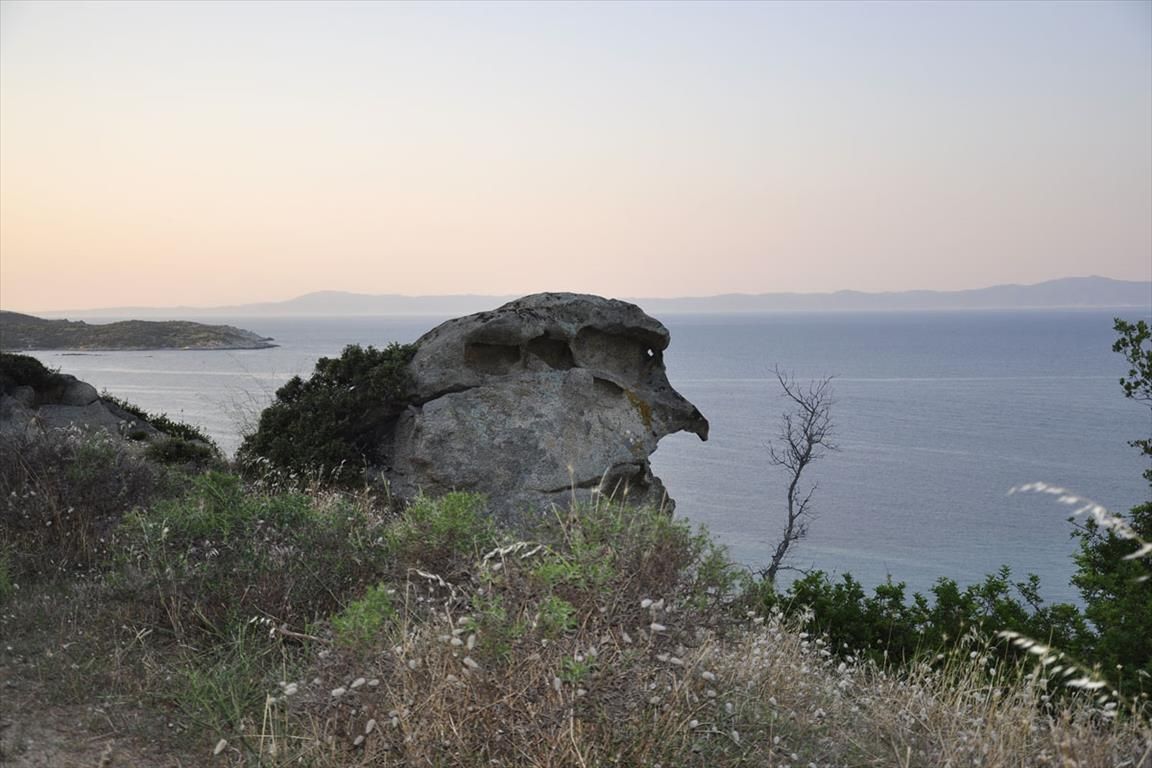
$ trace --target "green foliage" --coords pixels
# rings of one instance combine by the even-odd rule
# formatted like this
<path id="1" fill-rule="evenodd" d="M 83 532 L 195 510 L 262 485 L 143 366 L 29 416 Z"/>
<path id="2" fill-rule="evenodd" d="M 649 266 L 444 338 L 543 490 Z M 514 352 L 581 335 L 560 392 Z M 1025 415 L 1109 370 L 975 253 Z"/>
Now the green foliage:
<path id="1" fill-rule="evenodd" d="M 58 371 L 48 369 L 36 358 L 26 355 L 0 352 L 0 394 L 8 394 L 19 387 L 28 386 L 39 392 L 53 387 L 60 383 L 60 376 Z"/>
<path id="2" fill-rule="evenodd" d="M 471 607 L 472 611 L 470 619 L 465 622 L 463 629 L 476 635 L 479 639 L 473 653 L 486 661 L 491 660 L 497 663 L 506 662 L 510 659 L 515 644 L 528 634 L 528 624 L 514 615 L 510 615 L 509 610 L 503 595 L 497 592 L 487 592 L 473 596 Z"/>
<path id="3" fill-rule="evenodd" d="M 1113 345 L 1113 351 L 1123 354 L 1129 367 L 1127 374 L 1119 380 L 1126 397 L 1145 403 L 1152 407 L 1152 331 L 1146 321 L 1142 320 L 1132 323 L 1116 318 L 1114 329 L 1120 336 Z M 1144 473 L 1145 478 L 1152 484 L 1152 434 L 1148 437 L 1136 439 L 1130 444 L 1140 449 L 1145 456 L 1149 457 L 1149 466 Z"/>
<path id="4" fill-rule="evenodd" d="M 241 626 L 208 650 L 197 652 L 184 651 L 170 688 L 161 694 L 200 732 L 212 734 L 227 733 L 243 733 L 245 722 L 262 709 L 270 686 L 268 674 L 282 658 L 277 644 L 269 640 L 257 627 Z"/>
<path id="5" fill-rule="evenodd" d="M 455 492 L 436 499 L 420 496 L 400 513 L 398 520 L 388 528 L 385 538 L 388 547 L 398 562 L 421 567 L 447 578 L 470 568 L 476 559 L 496 545 L 498 539 L 496 530 L 491 520 L 484 513 L 485 499 L 480 495 Z"/>
<path id="6" fill-rule="evenodd" d="M 201 429 L 192 425 L 172 419 L 163 413 L 156 415 L 151 414 L 139 407 L 106 391 L 100 394 L 103 400 L 114 405 L 142 421 L 150 424 L 171 438 L 182 440 L 189 443 L 201 443 L 208 447 L 210 454 L 214 457 L 218 456 L 219 449 L 211 438 Z"/>
<path id="7" fill-rule="evenodd" d="M 555 637 L 575 629 L 577 625 L 576 609 L 570 602 L 551 594 L 542 604 L 539 611 L 539 625 L 545 637 Z"/>
<path id="8" fill-rule="evenodd" d="M 125 520 L 118 533 L 122 572 L 122 593 L 140 602 L 139 611 L 151 616 L 151 621 L 182 638 L 204 634 L 224 635 L 256 616 L 300 628 L 336 612 L 367 583 L 375 583 L 387 570 L 389 560 L 377 533 L 378 522 L 362 507 L 339 497 L 314 498 L 301 494 L 269 494 L 246 490 L 236 476 L 211 471 L 196 479 L 186 496 L 137 512 Z"/>
<path id="9" fill-rule="evenodd" d="M 380 438 L 409 402 L 410 383 L 406 368 L 415 352 L 415 346 L 393 343 L 383 350 L 355 345 L 347 346 L 339 358 L 321 358 L 307 381 L 295 376 L 277 391 L 275 401 L 261 413 L 256 432 L 246 437 L 238 453 L 238 459 L 250 471 L 269 469 L 301 475 L 317 473 L 338 485 L 351 486 L 364 480 L 366 467 L 381 463 Z"/>
<path id="10" fill-rule="evenodd" d="M 658 510 L 633 508 L 612 504 L 601 504 L 586 508 L 578 508 L 549 522 L 539 533 L 551 546 L 551 552 L 534 569 L 537 576 L 561 592 L 583 593 L 586 598 L 607 591 L 619 599 L 633 597 L 637 603 L 643 598 L 683 592 L 699 603 L 701 609 L 728 594 L 738 579 L 723 549 L 717 546 L 702 529 L 694 532 L 685 521 L 675 520 Z"/>
<path id="11" fill-rule="evenodd" d="M 192 441 L 179 437 L 166 437 L 151 443 L 145 448 L 145 455 L 150 459 L 159 463 L 168 465 L 207 466 L 218 461 L 219 455 L 212 445 L 197 441 Z"/>
<path id="12" fill-rule="evenodd" d="M 1091 519 L 1074 534 L 1080 539 L 1080 550 L 1075 557 L 1077 570 L 1071 582 L 1079 589 L 1086 606 L 1084 612 L 1095 628 L 1096 634 L 1090 657 L 1111 680 L 1130 689 L 1152 690 L 1152 557 L 1128 559 L 1141 545 L 1139 541 L 1121 537 L 1110 529 L 1106 530 Z M 1132 530 L 1145 541 L 1152 541 L 1152 502 L 1133 509 L 1126 519 Z"/>
<path id="13" fill-rule="evenodd" d="M 1143 320 L 1132 323 L 1116 318 L 1114 322 L 1114 329 L 1120 336 L 1113 345 L 1113 351 L 1124 355 L 1130 367 L 1126 376 L 1121 378 L 1120 382 L 1126 397 L 1148 402 L 1152 401 L 1152 342 L 1152 333 L 1147 322 Z"/>
<path id="14" fill-rule="evenodd" d="M 1097 633 L 1089 656 L 1112 681 L 1129 689 L 1152 691 L 1152 556 L 1132 557 L 1144 542 L 1152 541 L 1152 503 L 1145 503 L 1121 518 L 1129 531 L 1122 533 L 1116 525 L 1104 525 L 1107 519 L 1090 518 L 1073 533 L 1079 540 L 1079 551 L 1075 557 L 1077 570 L 1071 581 L 1080 591 L 1085 604 L 1084 612 Z M 1119 335 L 1112 350 L 1124 355 L 1130 370 L 1120 383 L 1126 397 L 1152 406 L 1152 331 L 1144 320 L 1132 323 L 1116 318 L 1114 328 Z M 1132 441 L 1151 462 L 1143 475 L 1152 483 L 1152 441 L 1151 437 Z"/>
<path id="15" fill-rule="evenodd" d="M 593 671 L 594 663 L 586 657 L 579 659 L 570 656 L 564 658 L 561 667 L 558 677 L 564 682 L 573 685 L 578 685 L 582 683 L 590 676 Z"/>
<path id="16" fill-rule="evenodd" d="M 377 637 L 381 629 L 396 616 L 391 597 L 394 591 L 385 584 L 379 584 L 368 589 L 362 597 L 349 603 L 345 608 L 331 618 L 330 623 L 338 641 L 347 646 L 363 649 L 369 647 Z"/>
<path id="17" fill-rule="evenodd" d="M 918 593 L 907 597 L 904 583 L 885 582 L 868 595 L 860 583 L 847 574 L 835 582 L 822 571 L 813 572 L 792 583 L 786 592 L 777 593 L 766 580 L 749 584 L 747 595 L 760 610 L 780 609 L 805 617 L 806 630 L 827 636 L 835 648 L 866 655 L 880 663 L 905 663 L 948 650 L 969 633 L 991 638 L 1000 630 L 1012 630 L 1074 652 L 1084 649 L 1090 641 L 1089 628 L 1075 606 L 1064 604 L 1044 605 L 1038 594 L 1038 579 L 1034 575 L 1021 582 L 1013 582 L 1007 565 L 996 574 L 987 576 L 983 582 L 961 589 L 954 580 L 942 578 L 932 587 L 929 598 Z"/>

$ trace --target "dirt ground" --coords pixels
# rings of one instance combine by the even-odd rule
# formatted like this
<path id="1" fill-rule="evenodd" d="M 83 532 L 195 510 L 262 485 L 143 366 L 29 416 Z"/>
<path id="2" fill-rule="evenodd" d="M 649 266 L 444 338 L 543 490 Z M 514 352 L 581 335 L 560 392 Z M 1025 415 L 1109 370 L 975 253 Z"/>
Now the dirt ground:
<path id="1" fill-rule="evenodd" d="M 111 711 L 106 707 L 91 705 L 56 705 L 49 703 L 35 685 L 13 673 L 12 668 L 0 665 L 0 765 L 13 768 L 188 768 L 212 763 L 209 756 L 196 760 L 163 752 L 155 743 L 144 736 L 148 728 L 164 727 L 152 714 L 139 711 Z"/>

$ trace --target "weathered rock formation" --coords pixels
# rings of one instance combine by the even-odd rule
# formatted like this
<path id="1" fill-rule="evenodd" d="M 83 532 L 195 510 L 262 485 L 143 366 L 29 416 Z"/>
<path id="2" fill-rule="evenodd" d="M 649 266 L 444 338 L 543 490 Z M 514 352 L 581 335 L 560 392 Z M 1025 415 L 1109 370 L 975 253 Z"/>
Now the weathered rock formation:
<path id="1" fill-rule="evenodd" d="M 670 386 L 661 355 L 671 339 L 666 328 L 633 304 L 588 295 L 551 293 L 528 296 L 493 310 L 447 321 L 421 337 L 409 369 L 415 388 L 414 405 L 401 416 L 383 451 L 389 459 L 386 475 L 399 496 L 410 497 L 421 491 L 433 495 L 457 489 L 486 493 L 493 513 L 514 523 L 554 504 L 567 505 L 574 496 L 584 501 L 598 494 L 626 495 L 629 502 L 672 505 L 659 479 L 652 475 L 649 458 L 662 436 L 685 429 L 707 440 L 708 422 L 697 409 Z"/>
<path id="2" fill-rule="evenodd" d="M 125 410 L 115 403 L 101 398 L 93 386 L 67 374 L 54 373 L 37 375 L 35 385 L 17 382 L 4 371 L 0 371 L 0 435 L 31 434 L 39 431 L 76 426 L 84 430 L 103 430 L 119 436 L 132 435 L 135 439 L 146 440 L 161 436 L 161 432 L 148 422 Z M 10 364 L 21 356 L 4 356 L 4 364 Z"/>

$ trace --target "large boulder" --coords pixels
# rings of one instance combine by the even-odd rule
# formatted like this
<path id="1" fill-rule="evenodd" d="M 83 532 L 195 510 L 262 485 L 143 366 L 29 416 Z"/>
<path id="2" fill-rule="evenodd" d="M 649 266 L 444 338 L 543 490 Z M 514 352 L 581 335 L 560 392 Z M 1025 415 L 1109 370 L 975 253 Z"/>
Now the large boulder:
<path id="1" fill-rule="evenodd" d="M 497 309 L 447 321 L 421 337 L 409 369 L 414 385 L 414 401 L 385 440 L 386 475 L 400 497 L 464 490 L 485 493 L 493 513 L 511 523 L 523 521 L 553 505 L 611 496 L 635 503 L 673 506 L 658 478 L 652 475 L 649 459 L 662 436 L 685 429 L 707 440 L 708 422 L 695 407 L 670 386 L 662 359 L 670 338 L 666 328 L 633 304 L 589 295 L 548 293 L 521 298 Z"/>
<path id="2" fill-rule="evenodd" d="M 101 430 L 120 436 L 132 435 L 140 440 L 161 437 L 162 433 L 153 425 L 122 408 L 114 402 L 101 398 L 94 386 L 71 375 L 48 371 L 36 360 L 27 356 L 4 354 L 0 362 L 0 435 L 31 435 L 45 430 L 75 427 L 85 431 Z"/>

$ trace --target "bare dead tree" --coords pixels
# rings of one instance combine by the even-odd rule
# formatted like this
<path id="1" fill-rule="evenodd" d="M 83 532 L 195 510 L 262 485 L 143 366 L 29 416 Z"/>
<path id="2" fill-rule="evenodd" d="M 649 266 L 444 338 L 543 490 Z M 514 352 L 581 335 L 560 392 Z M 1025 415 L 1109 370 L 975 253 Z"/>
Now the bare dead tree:
<path id="1" fill-rule="evenodd" d="M 762 577 L 773 583 L 792 545 L 807 535 L 808 525 L 813 516 L 811 501 L 818 484 L 813 483 L 806 488 L 802 483 L 802 476 L 807 467 L 838 447 L 830 441 L 834 433 L 830 410 L 834 402 L 830 376 L 804 384 L 797 382 L 794 376 L 776 367 L 774 372 L 785 397 L 790 401 L 788 410 L 782 414 L 780 431 L 776 440 L 768 445 L 770 464 L 784 469 L 787 480 L 787 518 L 782 537 L 768 566 L 760 572 Z"/>

